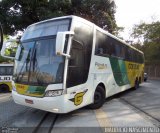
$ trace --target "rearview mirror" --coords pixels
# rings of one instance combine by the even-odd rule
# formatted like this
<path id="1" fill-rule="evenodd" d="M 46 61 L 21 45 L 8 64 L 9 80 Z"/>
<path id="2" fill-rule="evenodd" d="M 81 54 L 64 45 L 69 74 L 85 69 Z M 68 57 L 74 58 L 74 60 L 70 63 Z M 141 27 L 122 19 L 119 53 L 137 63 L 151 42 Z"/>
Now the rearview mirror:
<path id="1" fill-rule="evenodd" d="M 13 39 L 9 40 L 3 43 L 3 46 L 1 50 L 1 56 L 6 57 L 4 58 L 14 59 L 16 54 L 16 52 L 18 45 L 18 41 L 16 39 Z"/>
<path id="2" fill-rule="evenodd" d="M 1 24 L 0 25 L 0 51 L 2 49 L 3 41 L 3 32 Z"/>
<path id="3" fill-rule="evenodd" d="M 57 55 L 61 55 L 69 57 L 71 56 L 65 53 L 64 52 L 64 48 L 66 40 L 66 35 L 72 35 L 75 33 L 71 31 L 67 31 L 65 32 L 59 32 L 57 33 L 56 42 L 56 53 Z"/>

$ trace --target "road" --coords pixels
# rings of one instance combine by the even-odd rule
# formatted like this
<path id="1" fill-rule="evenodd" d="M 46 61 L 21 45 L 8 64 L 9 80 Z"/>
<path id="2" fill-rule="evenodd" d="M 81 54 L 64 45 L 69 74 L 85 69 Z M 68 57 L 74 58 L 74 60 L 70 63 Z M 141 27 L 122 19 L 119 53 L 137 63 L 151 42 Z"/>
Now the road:
<path id="1" fill-rule="evenodd" d="M 110 127 L 154 127 L 152 128 L 160 127 L 160 114 L 159 116 L 160 108 L 160 81 L 156 80 L 150 80 L 145 83 L 141 84 L 140 88 L 136 90 L 129 90 L 113 97 L 107 99 L 103 107 L 96 110 L 92 110 L 85 108 L 80 109 L 67 114 L 59 115 L 39 110 L 19 105 L 15 104 L 13 101 L 10 93 L 4 94 L 0 94 L 0 130 L 4 132 L 7 131 L 24 132 L 28 133 L 29 132 L 37 133 L 41 132 L 52 133 L 79 133 L 83 132 L 90 133 L 98 133 L 107 132 Z"/>

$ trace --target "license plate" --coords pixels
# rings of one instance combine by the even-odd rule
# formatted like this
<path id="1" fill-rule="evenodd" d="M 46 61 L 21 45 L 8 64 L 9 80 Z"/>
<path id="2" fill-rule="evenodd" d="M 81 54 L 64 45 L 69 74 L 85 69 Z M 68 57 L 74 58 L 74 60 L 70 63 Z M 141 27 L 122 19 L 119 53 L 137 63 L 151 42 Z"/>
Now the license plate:
<path id="1" fill-rule="evenodd" d="M 33 104 L 33 100 L 25 99 L 25 102 L 31 104 Z"/>

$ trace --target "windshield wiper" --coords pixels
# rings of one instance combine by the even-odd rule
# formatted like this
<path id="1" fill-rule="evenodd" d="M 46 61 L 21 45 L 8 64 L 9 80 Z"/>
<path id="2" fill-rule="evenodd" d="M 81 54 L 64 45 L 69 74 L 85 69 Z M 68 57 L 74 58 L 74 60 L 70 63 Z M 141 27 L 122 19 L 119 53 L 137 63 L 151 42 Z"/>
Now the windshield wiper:
<path id="1" fill-rule="evenodd" d="M 33 65 L 32 66 L 33 72 L 35 72 L 35 76 L 37 80 L 38 84 L 43 85 L 44 83 L 44 78 L 43 73 L 42 75 L 38 64 L 37 57 L 37 52 L 36 47 L 34 52 L 32 62 L 33 60 Z M 37 71 L 35 71 L 35 70 L 36 70 Z"/>
<path id="2" fill-rule="evenodd" d="M 28 64 L 30 60 L 29 56 L 30 57 L 31 48 L 30 48 L 28 53 L 27 56 L 27 57 L 24 62 L 22 66 L 16 79 L 18 81 L 19 81 L 23 78 L 24 74 L 24 72 L 22 73 L 24 66 L 26 65 L 25 69 L 26 67 L 26 73 L 28 70 Z M 21 78 L 20 76 L 21 74 Z"/>

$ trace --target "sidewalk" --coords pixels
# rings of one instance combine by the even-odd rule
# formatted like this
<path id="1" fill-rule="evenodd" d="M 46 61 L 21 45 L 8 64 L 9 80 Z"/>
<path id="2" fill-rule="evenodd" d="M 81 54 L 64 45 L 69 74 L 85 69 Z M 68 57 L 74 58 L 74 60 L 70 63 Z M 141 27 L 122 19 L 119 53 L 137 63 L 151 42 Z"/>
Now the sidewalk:
<path id="1" fill-rule="evenodd" d="M 53 130 L 51 131 L 54 133 L 80 133 L 83 131 L 85 133 L 102 133 L 107 132 L 112 128 L 116 130 L 118 130 L 118 128 L 122 129 L 124 128 L 127 130 L 129 127 L 134 129 L 135 128 L 151 128 L 149 127 L 155 128 L 155 125 L 149 120 L 140 115 L 138 111 L 135 110 L 129 106 L 122 102 L 118 99 L 115 99 L 109 102 L 106 102 L 102 108 L 95 110 L 93 110 L 81 109 L 68 114 L 62 115 L 60 115 L 54 126 Z"/>

